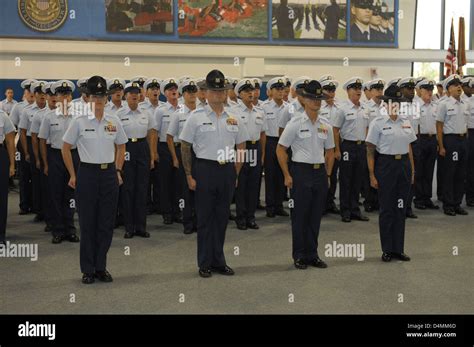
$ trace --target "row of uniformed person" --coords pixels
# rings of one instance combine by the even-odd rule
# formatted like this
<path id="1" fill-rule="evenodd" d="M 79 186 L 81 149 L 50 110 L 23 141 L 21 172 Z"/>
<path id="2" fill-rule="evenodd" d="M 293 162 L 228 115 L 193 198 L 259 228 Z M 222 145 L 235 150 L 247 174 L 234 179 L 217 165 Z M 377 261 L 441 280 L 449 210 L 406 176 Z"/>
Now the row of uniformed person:
<path id="1" fill-rule="evenodd" d="M 334 81 L 331 76 L 326 76 L 318 87 L 321 87 L 321 92 L 326 100 L 320 107 L 313 106 L 313 110 L 318 109 L 317 113 L 322 113 L 321 120 L 327 120 L 327 124 L 333 124 L 336 130 L 335 142 L 336 152 L 337 154 L 337 142 L 342 140 L 342 144 L 339 145 L 340 149 L 345 144 L 351 148 L 342 151 L 341 158 L 342 160 L 342 154 L 347 154 L 346 159 L 341 162 L 347 161 L 351 158 L 354 163 L 341 163 L 341 171 L 340 175 L 341 183 L 341 213 L 344 220 L 355 218 L 364 220 L 365 218 L 360 213 L 360 209 L 357 204 L 358 200 L 358 196 L 361 191 L 361 183 L 352 181 L 351 170 L 361 170 L 361 174 L 362 180 L 364 176 L 364 162 L 360 159 L 365 157 L 364 150 L 357 147 L 364 142 L 368 126 L 372 123 L 374 119 L 383 118 L 381 112 L 382 108 L 379 103 L 379 98 L 384 83 L 380 80 L 371 81 L 367 85 L 367 90 L 372 93 L 366 93 L 371 99 L 363 105 L 360 104 L 360 99 L 362 84 L 361 78 L 353 78 L 346 82 L 344 87 L 348 92 L 349 100 L 342 104 L 331 102 L 331 97 L 338 85 L 337 81 Z M 265 145 L 265 151 L 261 147 L 265 139 L 275 134 L 277 139 L 283 128 L 286 128 L 284 118 L 300 118 L 305 107 L 304 102 L 305 88 L 308 88 L 308 79 L 304 77 L 296 80 L 290 89 L 293 95 L 293 91 L 297 93 L 290 104 L 283 102 L 284 92 L 287 87 L 287 81 L 283 78 L 276 77 L 270 81 L 267 86 L 271 100 L 262 104 L 262 109 L 254 106 L 254 101 L 250 95 L 253 95 L 253 89 L 256 85 L 251 81 L 238 81 L 235 85 L 231 84 L 222 89 L 228 89 L 233 86 L 234 91 L 239 98 L 236 105 L 226 108 L 225 111 L 231 115 L 232 123 L 234 122 L 232 115 L 235 114 L 241 125 L 246 131 L 249 138 L 247 144 L 250 149 L 256 149 L 260 159 L 257 160 L 257 165 L 263 161 L 265 163 L 263 159 L 265 152 L 269 155 L 277 152 Z M 146 175 L 153 166 L 153 161 L 158 159 L 154 152 L 156 147 L 153 144 L 153 122 L 157 120 L 157 115 L 161 117 L 162 124 L 167 115 L 166 113 L 161 114 L 155 111 L 155 115 L 151 117 L 151 112 L 141 110 L 146 108 L 139 107 L 144 103 L 149 104 L 153 103 L 148 99 L 144 100 L 142 104 L 138 104 L 138 96 L 144 92 L 140 85 L 132 82 L 128 87 L 127 93 L 127 105 L 121 107 L 122 102 L 120 98 L 113 99 L 105 108 L 108 112 L 113 112 L 114 105 L 117 109 L 116 112 L 121 112 L 125 116 L 121 123 L 129 121 L 134 116 L 133 120 L 137 120 L 139 127 L 134 130 L 140 129 L 140 134 L 133 138 L 133 130 L 128 134 L 124 137 L 128 138 L 127 153 L 123 158 L 134 158 L 147 159 L 147 170 L 143 171 L 145 173 L 144 180 L 133 180 L 133 172 L 138 172 L 138 164 L 132 160 L 132 163 L 126 163 L 121 170 L 122 164 L 118 165 L 118 177 L 120 181 L 124 180 L 125 183 L 130 183 L 131 187 L 139 187 L 134 185 L 140 185 L 140 189 L 136 189 L 128 187 L 126 197 L 121 199 L 126 202 L 127 206 L 133 205 L 136 209 L 130 208 L 126 208 L 128 215 L 126 218 L 126 237 L 131 237 L 136 234 L 147 237 L 150 235 L 145 231 L 146 225 L 146 221 L 144 204 L 142 194 L 138 194 L 142 187 L 146 187 Z M 438 101 L 439 105 L 446 102 L 452 102 L 464 105 L 458 113 L 462 113 L 465 117 L 452 117 L 457 113 L 447 106 L 449 113 L 447 122 L 449 127 L 443 130 L 443 143 L 446 143 L 447 149 L 452 147 L 450 138 L 461 139 L 460 144 L 456 142 L 458 151 L 453 151 L 452 161 L 458 164 L 454 154 L 460 154 L 460 158 L 467 164 L 467 146 L 463 145 L 468 143 L 461 141 L 466 138 L 466 132 L 461 129 L 467 130 L 467 126 L 473 122 L 469 123 L 470 118 L 469 109 L 463 104 L 471 102 L 469 98 L 465 96 L 458 100 L 456 96 L 461 96 L 463 90 L 459 91 L 461 82 L 456 76 L 448 78 L 445 82 L 445 88 L 450 92 L 451 97 Z M 254 183 L 258 185 L 258 174 L 259 168 L 247 167 L 248 171 L 246 173 L 245 166 L 251 163 L 245 163 L 244 168 L 239 174 L 239 178 L 243 179 L 242 187 L 237 186 L 237 198 L 236 198 L 238 214 L 237 223 L 239 229 L 245 229 L 246 227 L 257 228 L 254 214 L 255 210 L 254 207 L 259 195 L 254 193 L 249 189 L 244 189 L 243 186 L 254 187 Z M 434 82 L 422 79 L 415 85 L 421 90 L 420 99 L 416 102 L 425 102 L 419 114 L 410 113 L 413 109 L 407 109 L 399 116 L 410 123 L 410 128 L 413 132 L 418 133 L 420 139 L 426 137 L 433 138 L 433 120 L 427 116 L 433 117 L 434 110 L 428 110 L 428 106 L 434 106 L 430 100 L 431 93 Z M 459 171 L 459 165 L 453 165 L 448 160 L 445 164 L 450 171 L 448 175 L 444 176 L 443 185 L 443 190 L 448 199 L 444 202 L 445 206 L 445 213 L 450 214 L 465 214 L 465 211 L 460 207 L 459 194 L 462 200 L 463 186 L 457 185 L 457 189 L 449 190 L 450 184 L 464 183 L 466 177 L 463 177 L 462 164 Z M 41 114 L 37 112 L 43 104 L 42 94 L 48 94 L 48 86 L 41 81 L 32 83 L 28 88 L 30 93 L 33 92 L 40 104 L 36 103 L 32 106 L 27 106 L 27 112 L 21 112 L 20 119 L 24 119 L 21 127 L 24 141 L 24 135 L 28 136 L 28 119 L 40 119 Z M 178 124 L 178 134 L 176 134 L 176 129 L 170 133 L 168 124 L 166 129 L 162 129 L 157 125 L 155 126 L 158 131 L 163 131 L 163 135 L 166 139 L 166 148 L 170 155 L 170 161 L 166 163 L 165 170 L 169 169 L 169 164 L 176 169 L 180 168 L 179 149 L 180 144 L 179 139 L 181 128 L 181 124 Z M 419 172 L 418 176 L 420 183 L 418 188 L 416 184 L 414 189 L 415 195 L 415 206 L 421 208 L 422 206 L 429 207 L 431 202 L 431 189 L 427 183 L 430 179 L 430 172 L 432 176 L 432 156 L 430 161 L 427 165 L 427 174 Z M 189 179 L 190 174 L 186 174 L 186 180 L 178 178 L 174 184 L 169 184 L 170 181 L 166 180 L 169 190 L 180 195 L 183 199 L 185 208 L 192 195 L 185 194 L 191 192 L 195 186 L 193 186 L 193 179 Z M 271 190 L 270 195 L 273 194 L 273 206 L 272 199 L 268 199 L 267 206 L 267 215 L 271 217 L 278 213 L 284 215 L 282 204 L 284 189 L 279 189 L 273 185 L 274 190 Z M 76 239 L 73 226 L 68 230 L 68 222 L 72 219 L 68 216 L 64 219 L 54 222 L 53 233 L 53 242 L 57 235 L 61 239 L 68 238 L 72 241 Z M 87 272 L 93 267 L 102 275 L 100 277 L 107 280 L 109 277 L 105 269 L 104 261 L 100 262 L 98 266 L 90 266 L 85 259 L 90 259 L 91 253 L 86 251 L 89 247 L 81 247 L 81 260 L 83 272 L 90 275 L 93 272 Z M 403 101 L 411 101 L 415 98 L 410 98 L 412 87 L 415 81 L 411 78 L 389 82 L 389 88 L 397 86 L 398 88 L 402 87 L 400 92 L 408 97 Z M 201 269 L 208 270 L 216 266 L 224 272 L 225 266 L 221 256 L 217 262 L 209 262 L 207 256 L 201 254 L 200 259 Z M 175 89 L 180 86 L 172 79 L 162 81 L 162 88 L 165 92 L 170 90 L 168 99 L 174 100 L 177 94 Z M 186 123 L 187 118 L 180 120 L 179 114 L 177 118 L 175 113 L 181 113 L 181 109 L 190 115 L 193 107 L 193 103 L 188 101 L 187 109 L 183 107 L 176 106 L 172 115 L 169 115 L 171 120 L 178 119 L 178 123 Z M 51 143 L 51 138 L 42 138 L 40 135 L 41 143 L 41 153 L 55 152 L 49 149 L 54 147 Z M 185 232 L 190 233 L 195 227 L 199 230 L 199 217 L 197 219 L 197 226 L 193 221 L 193 213 L 191 208 L 189 215 L 191 222 L 185 226 Z M 43 163 L 39 162 L 35 159 L 35 166 L 41 168 L 45 175 L 49 170 L 48 156 L 43 156 Z M 282 182 L 276 182 L 275 177 L 278 177 L 278 170 L 281 170 L 281 164 L 276 167 L 270 166 L 270 170 L 266 171 L 266 175 L 273 176 L 273 181 L 277 185 Z M 131 155 L 134 144 L 143 143 L 140 148 L 143 149 L 143 156 Z M 219 230 L 218 245 L 223 242 L 222 235 L 222 229 L 225 223 L 221 222 L 215 230 Z M 306 255 L 302 257 L 301 253 L 295 252 L 295 263 L 304 263 Z M 148 82 L 148 86 L 155 90 L 159 84 L 154 80 L 144 82 L 144 86 Z M 179 204 L 172 198 L 164 203 L 176 208 Z M 106 245 L 109 239 L 108 235 L 109 230 L 106 228 L 107 232 L 102 235 L 102 241 Z M 409 194 L 404 209 L 405 213 L 411 206 Z M 336 207 L 330 205 L 329 199 L 323 204 L 325 205 L 321 212 L 326 209 Z M 455 134 L 456 136 L 451 135 L 449 126 L 454 126 L 455 130 L 460 132 Z M 207 101 L 202 95 L 199 100 L 202 108 Z M 91 239 L 90 234 L 83 243 L 90 246 Z M 439 123 L 444 123 L 439 113 L 435 113 Z M 472 80 L 467 80 L 467 87 L 464 81 L 465 87 L 472 88 Z M 109 93 L 113 90 L 112 86 L 113 82 L 108 81 Z M 85 276 L 85 282 L 91 281 L 91 276 Z M 231 102 L 226 98 L 222 104 L 227 105 Z M 35 107 L 36 112 L 28 113 L 31 107 Z M 431 140 L 428 147 L 432 152 L 433 144 Z M 54 108 L 53 104 L 47 104 L 50 111 Z M 131 169 L 131 174 L 125 173 L 127 167 Z M 65 89 L 72 89 L 66 81 Z M 270 124 L 273 124 L 273 132 L 269 131 Z M 48 95 L 48 102 L 55 102 L 49 97 L 53 95 Z M 111 162 L 106 164 L 106 170 L 110 168 Z M 210 272 L 202 271 L 202 275 L 206 276 Z M 26 146 L 27 153 L 34 152 Z M 88 225 L 90 230 L 94 230 L 94 225 Z M 203 239 L 204 246 L 210 239 Z M 104 258 L 104 250 L 102 248 L 101 259 Z M 50 93 L 56 88 L 49 86 Z M 190 94 L 193 94 L 190 89 L 194 90 L 198 88 L 188 88 Z M 85 99 L 81 98 L 78 102 L 85 103 Z M 188 187 L 183 189 L 183 183 L 187 183 Z M 280 202 L 274 198 L 277 196 L 281 197 Z M 199 211 L 196 208 L 196 215 L 199 216 Z M 141 131 L 147 129 L 146 135 Z M 215 101 L 214 106 L 221 104 Z M 42 89 L 38 90 L 38 82 Z M 148 122 L 145 128 L 145 118 Z M 305 97 L 311 101 L 312 97 Z M 123 128 L 126 128 L 126 124 L 122 124 Z M 422 189 L 421 181 L 425 185 Z M 88 161 L 83 161 L 86 165 L 87 166 Z M 100 91 L 104 88 L 101 84 Z M 114 125 L 109 128 L 114 130 Z M 98 77 L 94 81 L 97 84 Z M 101 95 L 101 91 L 95 98 Z M 333 168 L 330 171 L 332 177 Z M 354 186 L 360 187 L 354 190 Z M 314 233 L 316 229 L 314 227 L 312 232 Z M 420 158 L 425 159 L 422 154 Z M 158 110 L 158 103 L 155 104 Z M 339 138 L 336 136 L 339 131 Z M 256 144 L 255 148 L 250 147 Z M 81 204 L 78 201 L 79 209 Z M 191 84 L 183 86 L 189 87 Z M 195 170 L 193 165 L 191 170 Z M 415 174 L 415 184 L 417 181 Z M 427 93 L 422 92 L 426 89 Z M 88 97 L 87 92 L 84 96 Z M 208 231 L 211 229 L 203 228 Z M 169 100 L 168 103 L 173 106 Z M 166 121 L 163 123 L 172 123 Z M 180 91 L 185 92 L 182 88 Z M 45 104 L 43 108 L 47 108 Z M 359 109 L 363 109 L 361 113 Z M 24 116 L 28 114 L 28 118 Z M 65 127 L 62 131 L 66 131 Z M 91 168 L 95 168 L 92 164 Z M 344 181 L 342 180 L 349 180 L 348 182 Z M 273 187 L 270 183 L 269 187 Z M 192 206 L 192 202 L 188 205 Z M 91 212 L 89 210 L 86 215 Z M 99 230 L 99 226 L 95 226 Z M 445 138 L 449 139 L 446 142 Z M 473 203 L 469 200 L 468 203 Z M 216 243 L 216 240 L 211 241 Z M 300 242 L 297 239 L 296 243 Z M 107 89 L 107 82 L 105 88 Z M 44 114 L 42 117 L 46 118 Z M 49 141 L 50 148 L 48 148 Z M 174 155 L 172 154 L 174 148 Z M 292 217 L 292 224 L 294 222 Z M 143 140 L 147 137 L 146 141 Z"/>

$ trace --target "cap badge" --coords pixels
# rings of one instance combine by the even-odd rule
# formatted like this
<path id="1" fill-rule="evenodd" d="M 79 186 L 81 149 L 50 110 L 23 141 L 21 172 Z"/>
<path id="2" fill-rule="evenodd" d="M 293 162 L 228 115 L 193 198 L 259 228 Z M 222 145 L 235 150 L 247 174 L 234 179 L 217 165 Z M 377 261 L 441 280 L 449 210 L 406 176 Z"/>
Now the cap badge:
<path id="1" fill-rule="evenodd" d="M 99 88 L 103 87 L 102 86 L 100 82 L 97 84 L 98 89 Z"/>

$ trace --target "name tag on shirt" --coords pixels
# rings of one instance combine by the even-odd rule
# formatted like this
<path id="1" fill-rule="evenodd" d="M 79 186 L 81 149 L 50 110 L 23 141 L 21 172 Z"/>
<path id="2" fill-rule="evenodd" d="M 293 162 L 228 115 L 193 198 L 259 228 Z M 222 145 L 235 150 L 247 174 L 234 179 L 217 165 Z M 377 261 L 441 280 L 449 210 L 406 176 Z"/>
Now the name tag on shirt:
<path id="1" fill-rule="evenodd" d="M 56 131 L 61 130 L 61 125 L 58 123 L 51 123 L 50 125 L 51 131 Z"/>
<path id="2" fill-rule="evenodd" d="M 255 122 L 257 124 L 263 124 L 263 118 L 261 117 L 256 117 Z"/>
<path id="3" fill-rule="evenodd" d="M 276 115 L 272 112 L 268 112 L 270 113 L 266 113 L 266 117 L 269 119 L 273 119 L 276 118 Z"/>
<path id="4" fill-rule="evenodd" d="M 346 119 L 349 120 L 355 120 L 356 118 L 356 114 L 354 113 L 347 113 L 346 115 Z"/>
<path id="5" fill-rule="evenodd" d="M 312 135 L 310 130 L 308 129 L 300 129 L 298 132 L 298 137 L 301 138 L 308 138 L 312 136 L 310 135 Z"/>
<path id="6" fill-rule="evenodd" d="M 139 124 L 144 125 L 148 125 L 149 119 L 148 121 L 148 117 L 144 116 L 146 117 L 141 117 L 139 120 Z"/>
<path id="7" fill-rule="evenodd" d="M 394 134 L 394 129 L 391 127 L 384 127 L 382 130 L 382 134 L 385 135 L 389 135 Z"/>
<path id="8" fill-rule="evenodd" d="M 210 123 L 202 123 L 200 127 L 200 131 L 203 132 L 207 132 L 216 131 L 216 127 L 214 126 L 212 122 Z"/>
<path id="9" fill-rule="evenodd" d="M 456 114 L 456 110 L 454 109 L 448 109 L 447 112 L 447 116 L 455 116 Z"/>
<path id="10" fill-rule="evenodd" d="M 96 130 L 92 128 L 93 129 L 84 129 L 82 133 L 82 136 L 86 139 L 92 139 L 97 138 L 97 134 Z"/>

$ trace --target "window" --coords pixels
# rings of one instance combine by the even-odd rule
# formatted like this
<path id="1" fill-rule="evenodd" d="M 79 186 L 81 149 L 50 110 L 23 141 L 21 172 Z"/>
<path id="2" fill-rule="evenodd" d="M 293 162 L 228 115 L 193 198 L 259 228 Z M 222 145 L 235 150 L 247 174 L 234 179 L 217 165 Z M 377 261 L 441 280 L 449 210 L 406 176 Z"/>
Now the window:
<path id="1" fill-rule="evenodd" d="M 469 48 L 470 36 L 470 0 L 445 0 L 445 21 L 444 44 L 444 49 L 448 49 L 449 45 L 451 25 L 451 20 L 454 19 L 454 30 L 456 41 L 456 50 L 458 47 L 459 41 L 459 17 L 464 17 L 465 25 L 465 42 L 466 50 L 470 49 Z"/>
<path id="2" fill-rule="evenodd" d="M 417 4 L 415 36 L 415 49 L 440 49 L 441 40 L 442 22 L 442 0 L 418 0 Z"/>
<path id="3" fill-rule="evenodd" d="M 427 62 L 414 62 L 413 65 L 413 77 L 420 77 L 422 76 L 432 80 L 439 81 L 440 77 L 440 69 L 441 63 L 439 62 L 425 63 Z"/>

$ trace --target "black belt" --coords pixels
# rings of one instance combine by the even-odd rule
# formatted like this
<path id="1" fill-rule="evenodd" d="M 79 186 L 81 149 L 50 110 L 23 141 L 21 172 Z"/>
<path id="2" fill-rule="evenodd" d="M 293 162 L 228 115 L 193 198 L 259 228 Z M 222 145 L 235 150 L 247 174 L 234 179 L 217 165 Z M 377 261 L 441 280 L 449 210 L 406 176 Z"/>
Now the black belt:
<path id="1" fill-rule="evenodd" d="M 444 134 L 444 136 L 449 137 L 457 137 L 462 138 L 466 137 L 466 133 L 462 133 L 464 134 Z"/>
<path id="2" fill-rule="evenodd" d="M 400 154 L 392 155 L 382 154 L 378 153 L 379 158 L 380 157 L 387 158 L 395 160 L 399 160 L 406 159 L 408 158 L 408 154 Z"/>
<path id="3" fill-rule="evenodd" d="M 253 146 L 258 145 L 260 141 L 256 140 L 258 141 L 246 141 L 246 146 Z"/>
<path id="4" fill-rule="evenodd" d="M 141 142 L 146 140 L 148 138 L 144 137 L 146 138 L 129 138 L 128 141 L 132 143 Z"/>
<path id="5" fill-rule="evenodd" d="M 52 147 L 47 148 L 54 151 L 60 152 L 62 151 L 61 149 L 57 149 Z M 70 148 L 71 152 L 76 152 L 77 150 L 77 148 L 73 148 L 75 149 L 71 149 Z"/>
<path id="6" fill-rule="evenodd" d="M 419 137 L 424 138 L 429 138 L 436 137 L 436 134 L 418 134 Z"/>
<path id="7" fill-rule="evenodd" d="M 203 162 L 215 164 L 221 166 L 223 166 L 227 164 L 234 164 L 230 161 L 220 161 L 205 159 L 200 158 L 196 158 L 198 162 Z"/>
<path id="8" fill-rule="evenodd" d="M 323 163 L 318 164 L 314 164 L 299 162 L 294 162 L 293 160 L 292 165 L 294 165 L 309 168 L 311 168 L 317 170 L 325 168 L 325 164 Z"/>
<path id="9" fill-rule="evenodd" d="M 267 139 L 279 140 L 279 137 L 277 136 L 266 136 Z"/>
<path id="10" fill-rule="evenodd" d="M 360 145 L 365 144 L 365 141 L 359 140 L 355 141 L 351 140 L 345 140 L 344 138 L 343 142 L 354 143 L 352 144 Z"/>
<path id="11" fill-rule="evenodd" d="M 80 167 L 91 168 L 106 170 L 111 168 L 115 168 L 115 164 L 114 162 L 110 163 L 97 164 L 91 163 L 80 162 Z"/>

